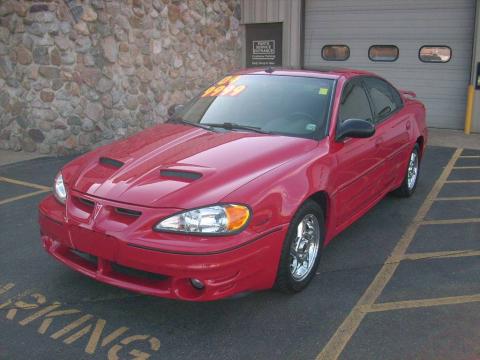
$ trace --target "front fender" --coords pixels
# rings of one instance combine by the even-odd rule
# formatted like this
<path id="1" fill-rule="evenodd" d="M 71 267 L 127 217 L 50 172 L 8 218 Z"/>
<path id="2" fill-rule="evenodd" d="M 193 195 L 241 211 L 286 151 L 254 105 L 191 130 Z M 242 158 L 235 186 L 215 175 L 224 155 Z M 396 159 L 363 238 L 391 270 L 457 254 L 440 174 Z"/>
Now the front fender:
<path id="1" fill-rule="evenodd" d="M 250 224 L 251 230 L 261 233 L 276 226 L 289 224 L 292 218 L 300 206 L 309 198 L 320 191 L 324 191 L 327 195 L 333 190 L 329 188 L 331 170 L 335 165 L 335 158 L 328 155 L 328 149 L 326 143 L 321 142 L 317 148 L 294 159 L 262 175 L 239 188 L 221 200 L 225 202 L 246 202 L 253 209 L 253 217 Z M 324 214 L 329 218 L 329 214 Z"/>

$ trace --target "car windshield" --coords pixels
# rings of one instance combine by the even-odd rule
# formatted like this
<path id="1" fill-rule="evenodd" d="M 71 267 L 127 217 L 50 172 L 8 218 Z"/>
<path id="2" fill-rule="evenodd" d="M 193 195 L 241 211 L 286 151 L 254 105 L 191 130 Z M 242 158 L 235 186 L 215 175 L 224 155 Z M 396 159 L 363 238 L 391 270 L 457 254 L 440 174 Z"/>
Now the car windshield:
<path id="1" fill-rule="evenodd" d="M 175 119 L 196 124 L 210 125 L 215 128 L 224 128 L 228 130 L 254 131 L 317 139 L 324 136 L 333 85 L 333 80 L 320 78 L 276 75 L 235 75 L 226 77 L 204 91 L 188 103 L 175 114 Z"/>

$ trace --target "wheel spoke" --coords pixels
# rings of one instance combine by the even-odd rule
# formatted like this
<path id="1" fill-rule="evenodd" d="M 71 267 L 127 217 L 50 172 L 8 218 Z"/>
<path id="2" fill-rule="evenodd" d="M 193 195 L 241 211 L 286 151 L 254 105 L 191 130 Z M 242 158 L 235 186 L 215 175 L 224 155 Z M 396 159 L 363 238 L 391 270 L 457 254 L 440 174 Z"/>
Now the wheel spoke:
<path id="1" fill-rule="evenodd" d="M 409 165 L 407 173 L 407 185 L 409 189 L 413 189 L 415 185 L 417 179 L 418 173 L 418 168 L 419 164 L 418 159 L 418 155 L 415 150 L 410 156 Z"/>
<path id="2" fill-rule="evenodd" d="M 298 281 L 305 279 L 310 274 L 316 259 L 319 247 L 320 237 L 320 229 L 317 218 L 312 214 L 308 214 L 298 223 L 296 238 L 292 241 L 290 249 L 290 271 L 293 278 Z"/>
<path id="3" fill-rule="evenodd" d="M 301 238 L 303 234 L 304 230 L 304 225 L 305 225 L 303 221 L 301 222 L 300 222 L 297 228 L 297 239 Z"/>

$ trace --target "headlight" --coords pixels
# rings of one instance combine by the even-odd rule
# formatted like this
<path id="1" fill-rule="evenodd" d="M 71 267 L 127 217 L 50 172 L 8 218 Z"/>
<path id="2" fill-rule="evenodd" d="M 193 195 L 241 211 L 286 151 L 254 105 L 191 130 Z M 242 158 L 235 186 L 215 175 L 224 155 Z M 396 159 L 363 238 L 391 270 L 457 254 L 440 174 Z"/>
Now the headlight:
<path id="1" fill-rule="evenodd" d="M 57 200 L 62 203 L 64 204 L 66 200 L 67 194 L 66 188 L 63 179 L 61 172 L 56 177 L 54 181 L 54 194 Z"/>
<path id="2" fill-rule="evenodd" d="M 172 216 L 163 220 L 153 227 L 155 231 L 168 231 L 186 233 L 226 234 L 233 233 L 243 229 L 250 217 L 250 212 L 249 208 L 243 205 L 231 204 L 222 204 L 186 211 Z"/>

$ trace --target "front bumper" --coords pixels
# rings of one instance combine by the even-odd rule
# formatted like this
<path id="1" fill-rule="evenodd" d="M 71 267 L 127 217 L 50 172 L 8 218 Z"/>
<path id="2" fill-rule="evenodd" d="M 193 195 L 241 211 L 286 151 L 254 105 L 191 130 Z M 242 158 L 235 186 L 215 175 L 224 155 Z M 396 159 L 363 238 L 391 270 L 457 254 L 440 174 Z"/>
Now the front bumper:
<path id="1" fill-rule="evenodd" d="M 166 251 L 144 246 L 146 240 L 120 236 L 126 232 L 117 233 L 99 230 L 68 218 L 63 207 L 50 195 L 39 206 L 39 221 L 43 245 L 47 252 L 69 267 L 101 282 L 145 294 L 162 297 L 196 301 L 209 301 L 231 296 L 241 292 L 272 288 L 275 280 L 283 241 L 286 234 L 286 227 L 279 227 L 257 236 L 237 247 L 227 250 L 211 251 L 201 254 L 176 253 L 170 250 Z M 191 283 L 191 278 L 198 279 L 204 283 L 203 289 L 196 289 Z M 222 241 L 217 237 L 215 241 Z"/>

